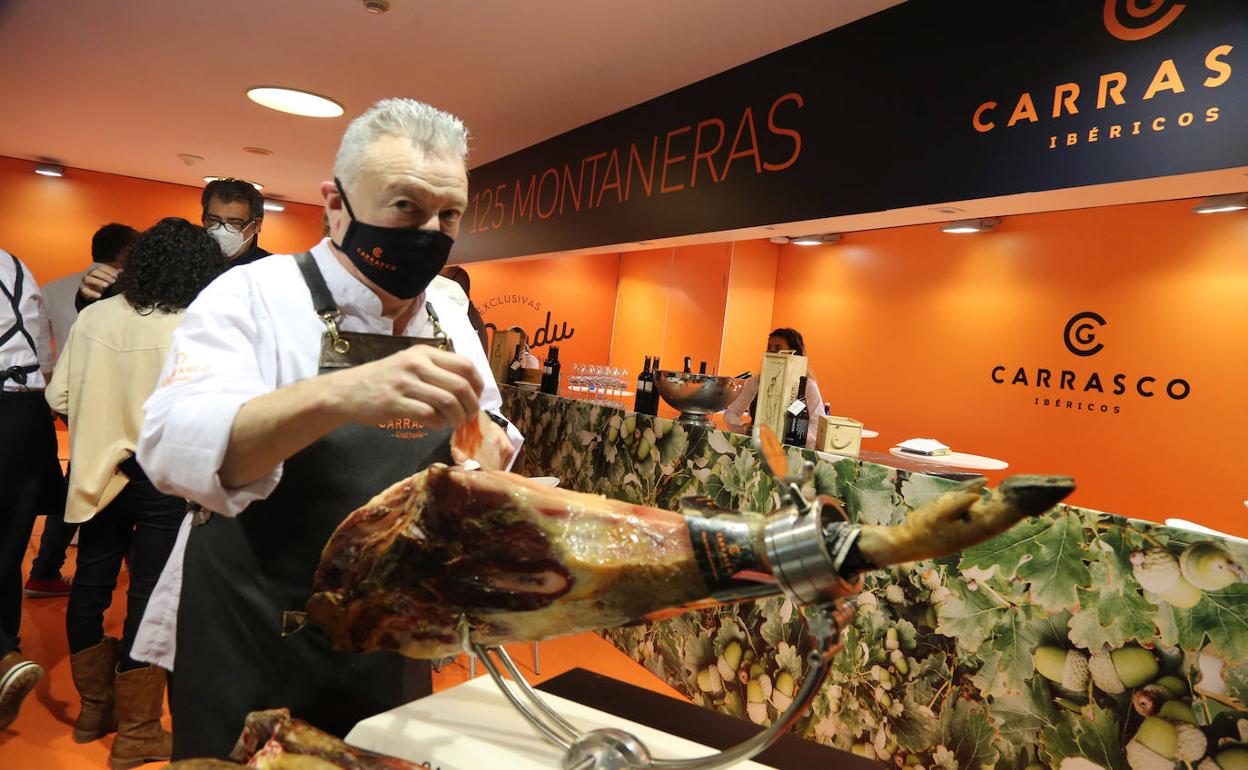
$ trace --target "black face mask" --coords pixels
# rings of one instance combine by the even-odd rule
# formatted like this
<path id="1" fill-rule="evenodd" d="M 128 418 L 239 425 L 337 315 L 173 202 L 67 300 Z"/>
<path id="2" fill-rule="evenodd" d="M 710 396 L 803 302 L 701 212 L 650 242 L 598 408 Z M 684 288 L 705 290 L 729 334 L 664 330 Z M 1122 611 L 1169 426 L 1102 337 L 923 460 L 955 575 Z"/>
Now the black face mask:
<path id="1" fill-rule="evenodd" d="M 351 220 L 340 244 L 334 243 L 360 271 L 364 276 L 388 293 L 400 299 L 409 299 L 422 293 L 447 262 L 454 240 L 441 231 L 377 226 L 361 222 L 355 216 L 341 184 L 336 178 L 335 182 Z"/>

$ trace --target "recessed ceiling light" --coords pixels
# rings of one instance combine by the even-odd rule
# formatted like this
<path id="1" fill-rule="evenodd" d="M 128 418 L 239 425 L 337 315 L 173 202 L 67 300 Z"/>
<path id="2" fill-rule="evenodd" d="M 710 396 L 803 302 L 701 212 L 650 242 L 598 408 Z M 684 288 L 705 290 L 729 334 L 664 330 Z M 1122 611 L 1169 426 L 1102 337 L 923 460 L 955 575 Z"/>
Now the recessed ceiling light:
<path id="1" fill-rule="evenodd" d="M 248 89 L 247 94 L 248 98 L 264 107 L 291 114 L 310 117 L 328 118 L 341 116 L 344 112 L 343 107 L 337 102 L 329 98 L 301 90 L 280 87 L 265 86 Z"/>
<path id="2" fill-rule="evenodd" d="M 55 164 L 37 164 L 34 169 L 35 173 L 40 175 L 52 177 L 63 177 L 65 170 L 63 166 Z"/>
<path id="3" fill-rule="evenodd" d="M 953 206 L 944 206 L 940 207 L 931 208 L 928 210 L 935 212 L 945 214 L 954 214 L 965 213 L 967 210 Z"/>
<path id="4" fill-rule="evenodd" d="M 390 0 L 363 0 L 364 8 L 371 14 L 381 14 L 387 12 L 390 7 Z"/>
<path id="5" fill-rule="evenodd" d="M 771 238 L 770 241 L 774 243 L 787 243 L 795 245 L 806 246 L 828 245 L 837 243 L 841 240 L 842 235 L 838 233 L 829 233 L 825 234 L 817 234 L 794 237 Z"/>
<path id="6" fill-rule="evenodd" d="M 266 197 L 263 204 L 263 208 L 268 211 L 277 212 L 281 212 L 285 210 L 284 202 Z"/>
<path id="7" fill-rule="evenodd" d="M 1248 209 L 1248 193 L 1240 193 L 1238 194 L 1220 195 L 1207 198 L 1193 208 L 1194 212 L 1201 214 L 1224 213 Z"/>
<path id="8" fill-rule="evenodd" d="M 243 147 L 243 149 L 247 153 L 260 156 L 270 156 L 274 154 L 272 150 L 266 148 L 250 146 Z"/>
<path id="9" fill-rule="evenodd" d="M 186 166 L 192 166 L 204 161 L 204 157 L 189 153 L 179 153 L 176 155 Z"/>
<path id="10" fill-rule="evenodd" d="M 210 176 L 206 176 L 203 178 L 205 183 L 210 183 L 222 179 L 227 179 L 231 177 Z M 246 181 L 253 186 L 256 190 L 260 191 L 264 189 L 263 184 L 250 180 L 241 180 Z"/>
<path id="11" fill-rule="evenodd" d="M 953 234 L 971 234 L 991 231 L 999 224 L 1000 219 L 994 217 L 960 221 L 948 223 L 942 227 L 942 232 Z"/>

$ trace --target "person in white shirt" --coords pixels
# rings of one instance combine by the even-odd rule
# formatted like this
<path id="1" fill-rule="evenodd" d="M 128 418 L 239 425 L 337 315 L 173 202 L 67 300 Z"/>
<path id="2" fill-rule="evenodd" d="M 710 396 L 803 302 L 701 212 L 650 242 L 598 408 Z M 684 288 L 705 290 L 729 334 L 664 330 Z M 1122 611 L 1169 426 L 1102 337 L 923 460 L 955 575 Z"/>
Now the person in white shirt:
<path id="1" fill-rule="evenodd" d="M 77 526 L 64 521 L 63 494 L 60 501 L 53 510 L 45 511 L 45 521 L 38 552 L 32 563 L 29 577 L 24 587 L 25 596 L 35 598 L 67 596 L 72 588 L 60 573 L 66 559 L 66 551 L 77 530 Z M 54 364 L 60 357 L 67 343 L 70 329 L 78 315 L 76 300 L 80 280 L 85 275 L 85 271 L 59 278 L 41 288 L 55 346 Z M 92 259 L 96 266 L 103 265 L 115 270 L 121 270 L 128 253 L 138 235 L 137 231 L 127 225 L 112 223 L 99 228 L 93 236 L 91 246 Z M 64 493 L 65 485 L 57 467 L 56 477 L 51 480 Z"/>
<path id="2" fill-rule="evenodd" d="M 68 340 L 70 328 L 76 319 L 79 311 L 76 301 L 80 284 L 87 271 L 83 270 L 50 282 L 42 288 L 45 306 L 50 323 L 55 346 L 54 364 Z M 132 226 L 116 223 L 110 223 L 99 228 L 93 235 L 91 245 L 92 269 L 104 266 L 116 275 L 124 268 L 125 259 L 139 233 Z"/>
<path id="3" fill-rule="evenodd" d="M 57 447 L 52 414 L 44 400 L 44 390 L 52 369 L 51 335 L 38 285 L 28 267 L 10 253 L 0 250 L 0 732 L 7 728 L 17 716 L 20 705 L 44 673 L 41 667 L 21 654 L 19 634 L 22 597 L 22 561 L 33 530 L 34 519 L 41 506 L 46 504 L 48 468 L 57 462 Z"/>
<path id="4" fill-rule="evenodd" d="M 160 490 L 189 498 L 204 509 L 181 534 L 185 556 L 172 555 L 145 616 L 132 656 L 172 668 L 173 758 L 228 756 L 250 711 L 279 706 L 340 737 L 360 720 L 432 691 L 429 666 L 388 652 L 360 655 L 335 651 L 319 628 L 308 625 L 305 608 L 321 549 L 338 523 L 372 496 L 431 463 L 464 460 L 448 446 L 451 430 L 485 412 L 483 466 L 507 467 L 522 437 L 495 411 L 502 405 L 486 357 L 463 310 L 429 284 L 444 265 L 467 204 L 467 131 L 456 117 L 411 99 L 382 100 L 348 126 L 334 164 L 335 180 L 321 187 L 331 235 L 306 254 L 275 256 L 224 273 L 189 307 L 173 339 L 160 385 L 149 400 L 136 454 L 145 473 Z M 176 626 L 167 622 L 176 605 Z"/>
<path id="5" fill-rule="evenodd" d="M 746 381 L 744 387 L 732 404 L 726 409 L 724 417 L 726 425 L 733 431 L 742 432 L 747 430 L 745 415 L 752 416 L 756 410 L 759 381 L 758 372 Z M 803 337 L 795 328 L 782 327 L 774 330 L 768 336 L 767 353 L 777 353 L 783 351 L 793 351 L 796 355 L 806 356 L 806 350 Z M 811 415 L 810 426 L 807 434 L 806 447 L 814 448 L 817 434 L 818 422 L 815 416 L 823 413 L 824 407 L 821 393 L 812 371 L 807 374 L 806 402 Z"/>

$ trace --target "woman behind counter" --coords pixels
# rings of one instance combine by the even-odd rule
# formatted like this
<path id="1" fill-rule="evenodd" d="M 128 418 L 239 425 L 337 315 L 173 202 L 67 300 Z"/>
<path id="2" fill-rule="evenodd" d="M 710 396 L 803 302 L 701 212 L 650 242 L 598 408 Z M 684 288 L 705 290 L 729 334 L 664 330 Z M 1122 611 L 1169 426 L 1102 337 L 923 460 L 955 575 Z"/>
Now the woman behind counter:
<path id="1" fill-rule="evenodd" d="M 186 508 L 185 500 L 157 492 L 133 457 L 143 415 L 142 406 L 157 384 L 173 334 L 186 307 L 227 266 L 219 247 L 203 228 L 178 218 L 166 218 L 139 236 L 118 282 L 119 295 L 90 304 L 76 320 L 45 395 L 53 410 L 69 417 L 72 459 L 65 521 L 81 524 L 77 567 L 66 616 L 72 676 L 83 705 L 74 726 L 74 740 L 83 744 L 118 730 L 109 758 L 109 766 L 116 770 L 170 757 L 171 737 L 160 725 L 165 689 L 165 671 L 133 661 L 128 655 L 153 587 L 171 551 Z M 103 622 L 122 563 L 128 553 L 130 577 L 123 639 L 104 637 Z"/>
<path id="2" fill-rule="evenodd" d="M 743 433 L 746 429 L 745 415 L 752 415 L 756 411 L 759 377 L 757 372 L 746 381 L 737 399 L 725 411 L 725 423 L 732 430 Z M 791 351 L 800 356 L 807 356 L 803 336 L 794 328 L 782 327 L 772 331 L 768 338 L 767 353 L 777 353 L 783 351 Z M 814 448 L 818 423 L 814 416 L 823 413 L 823 400 L 812 369 L 808 373 L 806 393 L 806 402 L 812 416 L 806 440 L 806 447 Z"/>

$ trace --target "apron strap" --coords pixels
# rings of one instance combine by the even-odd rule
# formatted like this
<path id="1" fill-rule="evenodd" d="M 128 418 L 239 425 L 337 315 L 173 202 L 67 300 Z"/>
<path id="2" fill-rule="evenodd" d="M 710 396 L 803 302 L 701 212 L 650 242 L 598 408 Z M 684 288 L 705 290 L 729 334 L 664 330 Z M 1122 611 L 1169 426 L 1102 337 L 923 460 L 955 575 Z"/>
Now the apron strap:
<path id="1" fill-rule="evenodd" d="M 310 291 L 316 313 L 323 317 L 327 314 L 338 315 L 338 309 L 336 303 L 312 254 L 308 251 L 295 255 L 294 258 Z"/>
<path id="2" fill-rule="evenodd" d="M 0 290 L 8 300 L 11 305 L 15 319 L 14 325 L 0 336 L 0 345 L 7 343 L 10 339 L 20 333 L 25 339 L 31 349 L 37 356 L 38 352 L 35 342 L 25 325 L 20 307 L 20 301 L 23 293 L 24 271 L 21 263 L 16 256 L 10 254 L 15 270 L 15 282 L 12 292 L 0 281 Z"/>

